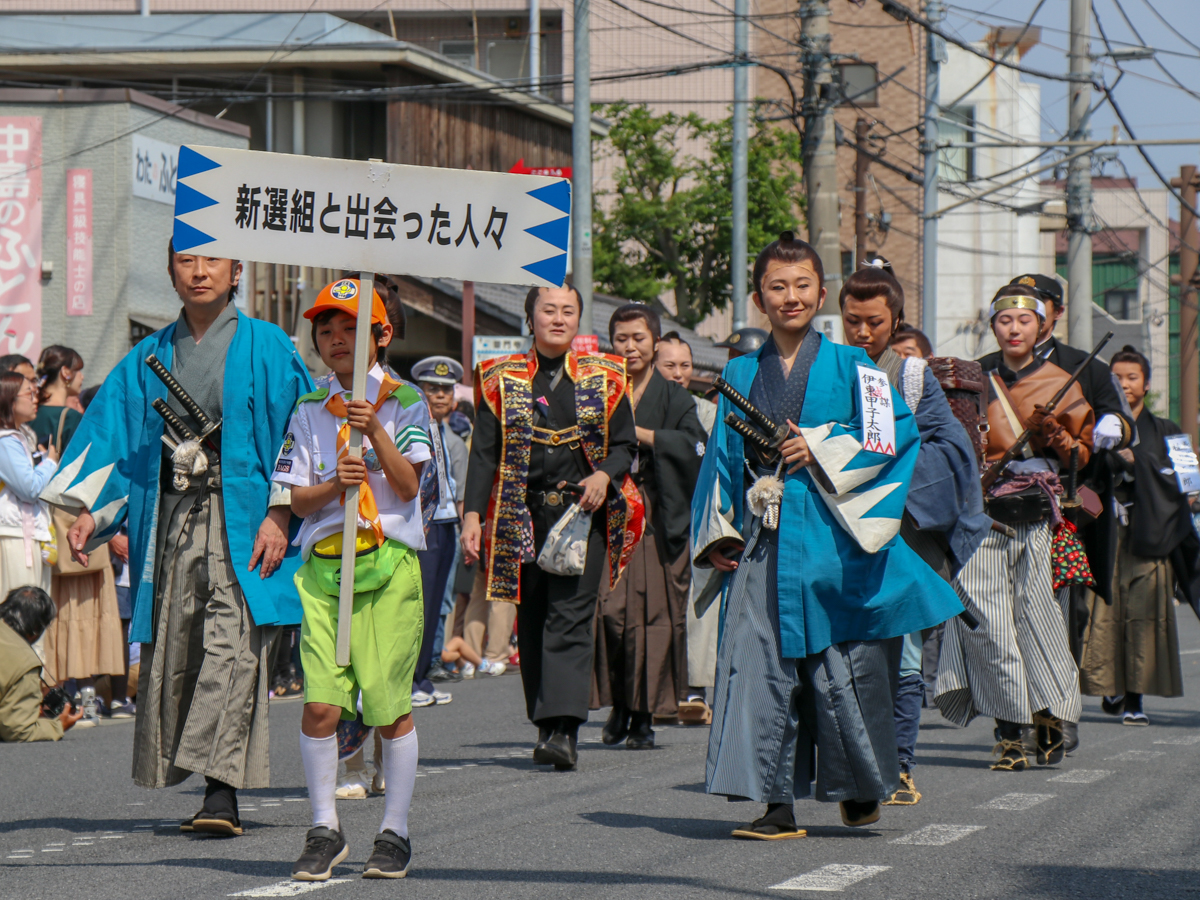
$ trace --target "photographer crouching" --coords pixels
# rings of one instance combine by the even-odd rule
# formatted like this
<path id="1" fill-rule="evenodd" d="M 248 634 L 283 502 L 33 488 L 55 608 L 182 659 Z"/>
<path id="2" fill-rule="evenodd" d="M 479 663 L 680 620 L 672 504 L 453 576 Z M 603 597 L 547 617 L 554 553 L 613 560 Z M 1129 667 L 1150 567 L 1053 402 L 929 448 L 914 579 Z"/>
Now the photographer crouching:
<path id="1" fill-rule="evenodd" d="M 74 711 L 61 688 L 53 689 L 43 697 L 40 681 L 41 662 L 31 646 L 47 628 L 55 615 L 55 606 L 49 595 L 39 587 L 28 585 L 13 589 L 0 604 L 0 742 L 16 742 L 57 740 L 82 717 L 82 711 Z"/>

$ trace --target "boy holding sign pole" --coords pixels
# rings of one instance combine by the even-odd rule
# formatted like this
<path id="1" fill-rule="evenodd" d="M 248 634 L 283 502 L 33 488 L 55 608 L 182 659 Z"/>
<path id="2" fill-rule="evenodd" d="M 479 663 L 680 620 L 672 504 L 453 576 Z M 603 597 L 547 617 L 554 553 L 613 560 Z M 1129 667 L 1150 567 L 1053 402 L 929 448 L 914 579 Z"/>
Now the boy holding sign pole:
<path id="1" fill-rule="evenodd" d="M 371 304 L 361 303 L 361 286 L 374 280 L 369 276 L 342 279 L 324 288 L 305 317 L 312 321 L 314 345 L 332 373 L 298 403 L 275 468 L 274 481 L 292 488 L 292 512 L 305 519 L 296 541 L 306 562 L 294 578 L 304 611 L 300 646 L 305 675 L 305 703 L 300 740 L 313 817 L 303 853 L 293 868 L 293 879 L 324 882 L 348 852 L 335 809 L 338 756 L 336 730 L 339 719 L 353 719 L 360 707 L 365 725 L 377 727 L 383 738 L 383 773 L 388 786 L 383 822 L 363 877 L 405 877 L 412 859 L 406 819 L 416 775 L 417 739 L 411 717 L 410 687 L 422 640 L 423 609 L 417 552 L 425 547 L 419 492 L 422 465 L 431 458 L 428 409 L 414 386 L 391 379 L 375 361 L 367 371 L 369 354 L 380 360 L 393 334 L 381 297 L 373 291 Z"/>

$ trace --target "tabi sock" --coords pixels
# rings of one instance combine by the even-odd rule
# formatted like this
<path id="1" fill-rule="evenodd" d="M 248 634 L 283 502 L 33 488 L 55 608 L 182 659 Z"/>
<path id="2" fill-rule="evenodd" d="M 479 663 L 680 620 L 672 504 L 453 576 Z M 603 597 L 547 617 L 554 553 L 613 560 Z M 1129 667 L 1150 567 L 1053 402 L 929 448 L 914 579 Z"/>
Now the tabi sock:
<path id="1" fill-rule="evenodd" d="M 337 734 L 324 738 L 314 738 L 300 733 L 300 749 L 307 782 L 313 818 L 313 827 L 323 826 L 335 830 L 340 830 L 336 809 L 336 799 L 338 764 Z"/>
<path id="2" fill-rule="evenodd" d="M 418 741 L 415 729 L 407 734 L 390 740 L 386 738 L 382 740 L 384 780 L 387 786 L 385 797 L 384 815 L 380 830 L 390 830 L 400 837 L 408 838 L 408 815 L 414 788 L 418 758 Z"/>
<path id="3" fill-rule="evenodd" d="M 235 788 L 217 779 L 205 776 L 206 783 L 205 798 L 202 809 L 206 812 L 212 814 L 226 814 L 237 818 L 238 812 Z"/>

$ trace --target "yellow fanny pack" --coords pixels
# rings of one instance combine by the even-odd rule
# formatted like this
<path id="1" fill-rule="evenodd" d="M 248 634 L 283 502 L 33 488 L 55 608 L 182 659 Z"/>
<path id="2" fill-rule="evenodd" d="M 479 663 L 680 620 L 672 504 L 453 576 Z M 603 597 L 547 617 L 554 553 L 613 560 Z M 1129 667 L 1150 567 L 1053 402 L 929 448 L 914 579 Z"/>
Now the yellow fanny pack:
<path id="1" fill-rule="evenodd" d="M 405 545 L 392 539 L 386 539 L 382 545 L 376 545 L 373 531 L 360 529 L 356 544 L 359 549 L 356 553 L 354 572 L 354 593 L 361 593 L 375 591 L 385 586 L 406 554 L 413 552 Z M 340 533 L 326 538 L 314 545 L 307 563 L 310 568 L 319 588 L 328 595 L 336 596 L 340 593 L 342 537 Z"/>

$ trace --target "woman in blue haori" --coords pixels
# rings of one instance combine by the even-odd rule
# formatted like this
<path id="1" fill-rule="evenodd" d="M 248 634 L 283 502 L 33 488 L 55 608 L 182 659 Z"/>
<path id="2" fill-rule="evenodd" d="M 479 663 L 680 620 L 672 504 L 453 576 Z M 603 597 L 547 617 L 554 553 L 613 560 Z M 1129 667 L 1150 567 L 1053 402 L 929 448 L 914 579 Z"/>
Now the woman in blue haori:
<path id="1" fill-rule="evenodd" d="M 722 396 L 693 505 L 693 536 L 696 564 L 726 572 L 713 720 L 707 761 L 707 791 L 768 804 L 765 816 L 734 831 L 734 836 L 770 840 L 805 836 L 795 823 L 793 801 L 810 795 L 816 778 L 816 800 L 840 802 L 843 823 L 859 827 L 879 820 L 879 805 L 900 787 L 893 710 L 902 636 L 943 622 L 963 609 L 953 591 L 897 536 L 919 448 L 918 429 L 910 410 L 864 351 L 827 342 L 809 324 L 825 298 L 822 263 L 812 247 L 787 232 L 760 253 L 754 266 L 754 301 L 771 322 L 773 336 L 760 350 L 729 362 L 723 378 L 777 423 L 786 423 L 793 435 L 780 446 L 780 459 L 761 458 L 725 419 L 734 406 Z"/>

